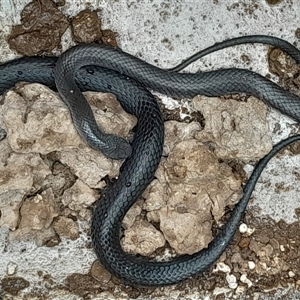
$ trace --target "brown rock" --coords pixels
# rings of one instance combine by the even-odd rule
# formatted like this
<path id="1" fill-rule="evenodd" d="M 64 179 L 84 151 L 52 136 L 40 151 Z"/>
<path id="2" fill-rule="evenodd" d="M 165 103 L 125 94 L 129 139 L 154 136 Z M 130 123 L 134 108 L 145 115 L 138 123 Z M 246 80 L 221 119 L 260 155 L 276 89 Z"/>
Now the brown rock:
<path id="1" fill-rule="evenodd" d="M 137 253 L 146 256 L 151 254 L 157 249 L 165 245 L 165 239 L 160 231 L 157 230 L 154 226 L 147 222 L 142 220 L 139 220 L 134 223 L 134 225 L 125 231 L 125 236 L 122 240 L 122 246 L 126 252 L 137 254 Z"/>
<path id="2" fill-rule="evenodd" d="M 251 96 L 246 102 L 242 102 L 230 99 L 225 100 L 217 98 L 210 98 L 201 96 L 193 99 L 194 108 L 202 113 L 205 119 L 205 126 L 204 130 L 196 134 L 196 138 L 205 143 L 212 143 L 215 149 L 214 152 L 219 158 L 228 159 L 238 158 L 247 161 L 261 158 L 271 150 L 272 146 L 271 138 L 268 134 L 269 130 L 269 125 L 267 119 L 267 106 L 261 101 Z"/>
<path id="3" fill-rule="evenodd" d="M 78 224 L 72 220 L 72 219 L 61 216 L 62 217 L 58 217 L 53 223 L 53 225 L 52 225 L 57 234 L 58 234 L 61 236 L 63 236 L 72 240 L 74 240 L 78 238 L 79 234 Z"/>
<path id="4" fill-rule="evenodd" d="M 112 275 L 101 266 L 98 260 L 96 260 L 92 265 L 91 270 L 90 272 L 92 277 L 98 281 L 103 284 L 102 287 L 108 284 L 108 283 L 111 279 Z"/>
<path id="5" fill-rule="evenodd" d="M 104 30 L 102 30 L 102 35 L 101 39 L 103 43 L 114 47 L 117 47 L 118 45 L 116 37 L 116 34 L 112 31 L 108 29 Z"/>
<path id="6" fill-rule="evenodd" d="M 59 213 L 58 207 L 53 196 L 52 192 L 48 189 L 41 194 L 36 195 L 35 197 L 30 199 L 26 199 L 23 204 L 20 211 L 21 217 L 21 221 L 19 225 L 19 229 L 26 228 L 31 229 L 40 230 L 44 228 L 49 228 L 54 218 L 58 216 L 58 211 Z"/>
<path id="7" fill-rule="evenodd" d="M 28 287 L 29 287 L 30 283 L 28 281 L 21 277 L 6 277 L 1 280 L 2 290 L 14 296 L 16 296 L 20 290 L 22 290 Z"/>
<path id="8" fill-rule="evenodd" d="M 21 14 L 21 25 L 17 25 L 12 28 L 10 36 L 8 37 L 8 41 L 10 48 L 23 55 L 32 56 L 38 54 L 51 52 L 54 49 L 60 46 L 61 37 L 68 27 L 69 23 L 66 17 L 62 14 L 53 1 L 49 0 L 34 0 L 25 6 Z"/>
<path id="9" fill-rule="evenodd" d="M 71 28 L 73 37 L 76 42 L 81 43 L 90 43 L 95 42 L 101 40 L 102 33 L 101 30 L 101 23 L 100 19 L 99 19 L 96 11 L 91 11 L 88 9 L 82 11 L 73 18 L 71 24 Z"/>
<path id="10" fill-rule="evenodd" d="M 67 277 L 65 281 L 66 285 L 72 293 L 75 293 L 83 297 L 91 293 L 92 292 L 100 292 L 101 290 L 101 284 L 95 279 L 91 276 L 86 274 L 80 274 L 76 273 Z"/>

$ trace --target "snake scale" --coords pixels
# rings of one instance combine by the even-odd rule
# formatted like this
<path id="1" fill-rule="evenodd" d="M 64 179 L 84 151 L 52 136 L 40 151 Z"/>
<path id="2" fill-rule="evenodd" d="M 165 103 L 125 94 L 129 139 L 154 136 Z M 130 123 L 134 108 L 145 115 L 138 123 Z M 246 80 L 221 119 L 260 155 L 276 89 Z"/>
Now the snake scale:
<path id="1" fill-rule="evenodd" d="M 300 122 L 300 102 L 298 97 L 258 74 L 248 70 L 232 68 L 194 74 L 177 72 L 195 60 L 214 51 L 242 43 L 264 43 L 281 48 L 300 64 L 300 51 L 286 41 L 274 37 L 257 35 L 241 37 L 225 41 L 199 52 L 176 67 L 168 70 L 160 69 L 116 48 L 104 45 L 78 45 L 63 53 L 59 58 L 53 57 L 26 57 L 4 63 L 0 67 L 0 93 L 3 93 L 19 81 L 38 82 L 57 89 L 69 109 L 75 126 L 81 136 L 93 147 L 100 150 L 107 156 L 113 158 L 126 158 L 120 169 L 119 177 L 106 191 L 97 204 L 93 217 L 91 229 L 94 248 L 100 262 L 107 270 L 127 284 L 143 286 L 159 286 L 177 283 L 209 267 L 219 258 L 231 240 L 242 218 L 254 187 L 262 171 L 270 159 L 281 149 L 291 143 L 300 139 L 300 135 L 293 136 L 275 145 L 271 152 L 258 162 L 243 191 L 243 197 L 235 207 L 230 218 L 207 248 L 195 254 L 180 256 L 170 261 L 158 262 L 124 253 L 120 243 L 121 223 L 127 211 L 136 201 L 153 179 L 161 157 L 164 139 L 164 130 L 163 119 L 158 105 L 148 88 L 173 97 L 193 97 L 197 95 L 216 96 L 235 93 L 244 93 L 255 96 L 276 109 Z M 106 134 L 97 127 L 90 109 L 80 91 L 88 90 L 114 93 L 125 110 L 138 118 L 135 135 L 131 145 L 121 138 Z"/>

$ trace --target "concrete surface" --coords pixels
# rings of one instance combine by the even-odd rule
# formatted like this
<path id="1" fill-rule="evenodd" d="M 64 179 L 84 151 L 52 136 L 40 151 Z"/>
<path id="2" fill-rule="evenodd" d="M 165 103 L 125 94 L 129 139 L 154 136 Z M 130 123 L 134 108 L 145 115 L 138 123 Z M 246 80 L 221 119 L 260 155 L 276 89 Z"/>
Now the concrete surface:
<path id="1" fill-rule="evenodd" d="M 60 9 L 69 16 L 73 16 L 87 7 L 94 9 L 100 9 L 99 15 L 103 23 L 103 28 L 108 28 L 118 32 L 118 42 L 122 49 L 153 64 L 163 67 L 172 67 L 188 56 L 219 41 L 233 37 L 249 34 L 268 34 L 283 38 L 300 48 L 300 40 L 295 37 L 295 30 L 299 28 L 300 12 L 300 2 L 296 0 L 284 0 L 277 5 L 269 5 L 264 1 L 236 0 L 220 1 L 216 0 L 184 1 L 180 0 L 166 1 L 153 0 L 149 1 L 142 0 L 138 1 L 122 0 L 117 1 L 103 0 L 78 1 L 70 1 Z M 5 275 L 8 262 L 13 260 L 18 266 L 19 276 L 23 276 L 34 285 L 38 285 L 38 279 L 34 271 L 41 267 L 60 282 L 69 274 L 75 272 L 86 273 L 95 258 L 93 251 L 84 247 L 87 241 L 80 239 L 69 242 L 63 241 L 60 245 L 53 248 L 36 247 L 30 244 L 18 245 L 10 252 L 4 252 L 2 248 L 6 234 L 6 228 L 0 228 L 0 278 Z M 298 220 L 294 209 L 300 207 L 299 186 L 292 171 L 298 171 L 300 164 L 300 156 L 288 157 L 282 156 L 273 160 L 260 180 L 255 192 L 252 204 L 259 207 L 263 215 L 269 215 L 276 220 L 284 219 L 289 223 Z M 211 55 L 190 67 L 190 71 L 214 69 L 225 67 L 246 67 L 265 75 L 268 71 L 266 60 L 266 47 L 260 45 L 254 46 L 248 45 L 228 49 Z M 1 43 L 0 60 L 5 61 L 16 56 L 8 48 L 5 39 L 10 30 L 12 25 L 19 22 L 19 13 L 28 0 L 0 0 L 0 33 Z M 294 122 L 278 113 L 272 111 L 269 116 L 271 127 L 277 122 L 281 124 L 283 129 L 281 133 L 273 136 L 274 143 L 288 135 L 294 128 Z M 274 186 L 276 182 L 285 182 L 292 188 L 287 192 L 278 194 L 274 198 Z M 50 299 L 82 299 L 81 297 L 65 293 L 57 294 Z M 179 299 L 175 292 L 170 293 L 170 289 L 166 289 L 164 296 L 151 299 Z M 300 299 L 295 293 L 277 291 L 273 299 L 281 299 L 279 294 L 286 293 L 291 295 L 284 299 Z M 250 57 L 251 65 L 246 65 L 240 57 L 245 53 Z M 200 294 L 192 294 L 186 299 L 200 299 Z M 280 172 L 274 178 L 271 171 L 279 168 Z M 26 253 L 16 257 L 23 247 L 27 249 Z M 68 48 L 68 33 L 66 33 L 64 47 Z M 108 299 L 109 295 L 101 294 L 98 299 Z M 120 295 L 119 299 L 128 299 L 127 295 Z M 214 299 L 208 293 L 204 299 Z M 173 104 L 163 97 L 166 104 Z M 263 295 L 258 295 L 257 299 L 263 299 Z M 247 170 L 251 171 L 251 166 L 247 166 Z M 271 183 L 267 188 L 266 181 Z M 8 299 L 22 299 L 17 297 Z"/>

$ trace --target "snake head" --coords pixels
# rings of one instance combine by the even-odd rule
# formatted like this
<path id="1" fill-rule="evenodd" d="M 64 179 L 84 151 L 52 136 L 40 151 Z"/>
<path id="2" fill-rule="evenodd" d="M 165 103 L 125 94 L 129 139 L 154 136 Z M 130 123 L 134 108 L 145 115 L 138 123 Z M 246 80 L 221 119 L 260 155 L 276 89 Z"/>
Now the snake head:
<path id="1" fill-rule="evenodd" d="M 102 149 L 102 153 L 107 157 L 113 159 L 120 160 L 125 159 L 130 156 L 132 152 L 132 148 L 130 144 L 124 139 L 118 136 L 114 135 L 107 135 L 107 141 L 108 146 L 106 149 Z"/>

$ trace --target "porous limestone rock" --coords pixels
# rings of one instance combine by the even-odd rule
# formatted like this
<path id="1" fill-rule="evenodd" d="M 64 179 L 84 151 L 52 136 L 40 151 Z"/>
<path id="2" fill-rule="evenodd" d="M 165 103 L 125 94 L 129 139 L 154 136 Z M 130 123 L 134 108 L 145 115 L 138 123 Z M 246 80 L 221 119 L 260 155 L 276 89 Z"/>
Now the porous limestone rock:
<path id="1" fill-rule="evenodd" d="M 167 157 L 163 159 L 156 173 L 156 178 L 145 191 L 142 198 L 128 213 L 124 221 L 125 236 L 121 243 L 128 252 L 149 255 L 164 245 L 166 240 L 180 254 L 186 253 L 192 254 L 207 246 L 212 238 L 211 228 L 213 220 L 219 221 L 224 213 L 224 208 L 237 202 L 241 194 L 241 181 L 235 177 L 231 168 L 219 159 L 228 157 L 250 159 L 262 156 L 268 149 L 270 140 L 267 133 L 266 109 L 262 103 L 250 97 L 246 103 L 229 100 L 195 98 L 194 108 L 201 111 L 205 119 L 205 127 L 203 131 L 199 123 L 193 122 L 187 124 L 174 121 L 166 122 L 166 135 L 164 153 Z M 8 92 L 0 109 L 0 127 L 7 131 L 7 137 L 0 142 L 1 151 L 5 154 L 1 159 L 0 170 L 1 198 L 1 208 L 0 226 L 9 226 L 11 240 L 31 236 L 40 246 L 57 234 L 74 240 L 79 234 L 75 219 L 88 220 L 92 217 L 90 207 L 99 197 L 98 190 L 106 186 L 104 178 L 117 176 L 121 162 L 109 160 L 97 151 L 88 147 L 75 130 L 68 111 L 65 105 L 54 92 L 39 84 L 19 85 L 16 92 L 12 91 Z M 135 119 L 124 112 L 113 96 L 94 93 L 84 93 L 91 105 L 97 122 L 111 133 L 126 136 L 135 123 Z M 250 126 L 256 126 L 256 131 Z"/>
<path id="2" fill-rule="evenodd" d="M 202 141 L 211 143 L 215 149 L 215 153 L 219 158 L 228 159 L 232 159 L 236 158 L 245 161 L 259 159 L 270 151 L 272 147 L 271 137 L 269 135 L 269 125 L 266 118 L 267 114 L 267 106 L 260 100 L 253 97 L 249 97 L 246 102 L 237 101 L 232 99 L 222 99 L 199 96 L 193 99 L 193 103 L 194 109 L 199 111 L 203 114 L 205 121 L 205 125 L 204 130 L 196 134 L 196 138 Z"/>

